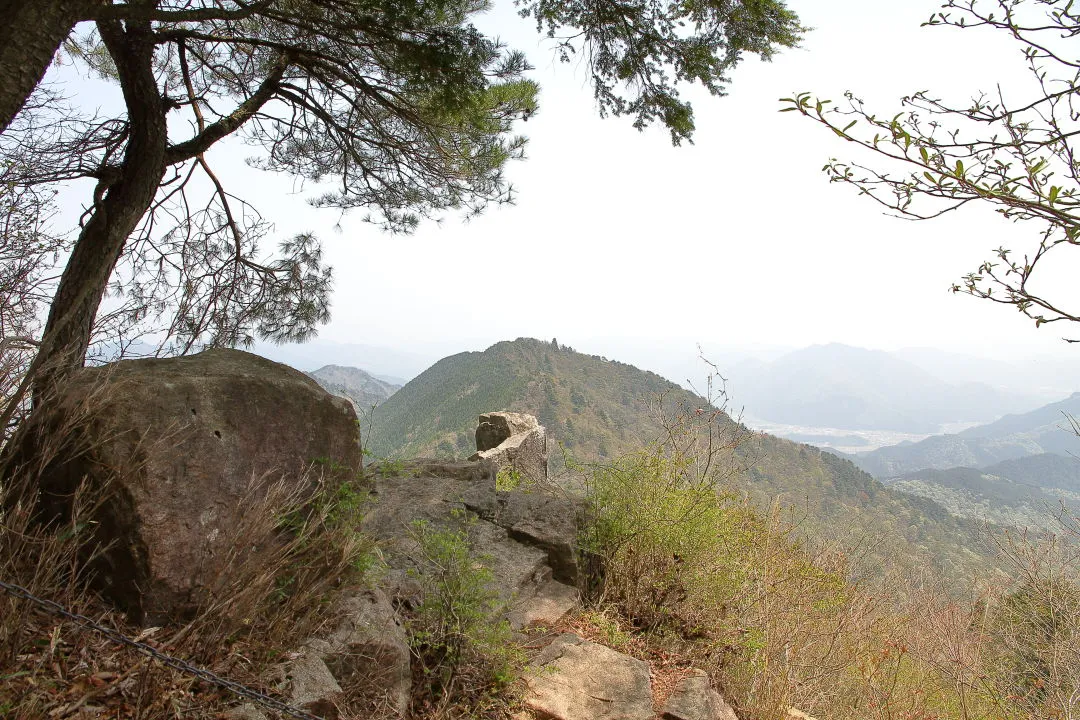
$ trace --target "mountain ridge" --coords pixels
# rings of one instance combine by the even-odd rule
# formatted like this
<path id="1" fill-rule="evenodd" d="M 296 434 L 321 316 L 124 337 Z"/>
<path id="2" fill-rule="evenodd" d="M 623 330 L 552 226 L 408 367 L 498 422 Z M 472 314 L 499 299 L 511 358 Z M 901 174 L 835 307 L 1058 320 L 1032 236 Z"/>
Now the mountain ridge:
<path id="1" fill-rule="evenodd" d="M 387 382 L 357 367 L 330 364 L 305 374 L 311 377 L 329 392 L 343 396 L 351 401 L 359 417 L 363 417 L 374 407 L 383 402 L 395 393 L 402 386 Z"/>
<path id="2" fill-rule="evenodd" d="M 936 501 L 957 515 L 1014 526 L 1053 529 L 1058 525 L 1055 519 L 1063 505 L 1070 508 L 1080 507 L 1080 459 L 1045 453 L 1000 462 L 981 469 L 958 467 L 945 470 L 925 469 L 885 481 L 887 487 Z"/>
<path id="3" fill-rule="evenodd" d="M 496 409 L 534 413 L 547 428 L 553 445 L 582 463 L 604 462 L 647 445 L 659 438 L 663 426 L 647 412 L 646 396 L 660 394 L 670 402 L 684 402 L 689 407 L 704 407 L 704 400 L 656 374 L 598 356 L 588 356 L 549 342 L 523 338 L 495 344 L 483 352 L 462 353 L 439 360 L 374 410 L 368 446 L 376 456 L 412 457 L 421 455 L 462 456 L 472 453 L 472 435 L 478 414 Z M 762 507 L 770 507 L 778 497 L 786 517 L 797 517 L 806 531 L 835 540 L 843 536 L 849 545 L 862 545 L 872 565 L 879 565 L 884 554 L 931 555 L 935 561 L 968 569 L 986 560 L 970 549 L 977 546 L 975 525 L 955 517 L 934 502 L 890 490 L 850 462 L 810 446 L 756 433 L 738 452 L 750 467 L 731 488 Z M 865 542 L 870 537 L 888 538 L 875 544 Z M 557 451 L 552 459 L 556 467 L 561 457 Z"/>
<path id="4" fill-rule="evenodd" d="M 1068 417 L 1080 414 L 1080 391 L 1062 400 L 1025 413 L 1007 415 L 991 423 L 967 429 L 958 433 L 930 437 L 915 443 L 902 443 L 863 453 L 844 455 L 863 469 L 878 478 L 888 478 L 928 469 L 943 470 L 960 467 L 981 468 L 1004 461 L 1047 453 L 1066 455 L 1080 450 L 1080 441 L 1069 426 Z"/>

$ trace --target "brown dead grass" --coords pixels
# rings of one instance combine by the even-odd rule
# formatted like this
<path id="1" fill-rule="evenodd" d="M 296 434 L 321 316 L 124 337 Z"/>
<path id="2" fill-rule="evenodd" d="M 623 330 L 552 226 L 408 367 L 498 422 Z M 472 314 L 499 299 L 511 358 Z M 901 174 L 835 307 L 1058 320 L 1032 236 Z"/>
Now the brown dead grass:
<path id="1" fill-rule="evenodd" d="M 243 520 L 233 530 L 224 572 L 201 602 L 201 609 L 189 623 L 146 629 L 135 626 L 94 593 L 83 570 L 102 549 L 94 535 L 96 509 L 108 499 L 108 487 L 84 482 L 75 487 L 67 513 L 50 524 L 41 523 L 35 498 L 36 480 L 53 459 L 81 449 L 70 446 L 99 409 L 107 406 L 105 385 L 84 395 L 76 408 L 67 408 L 59 419 L 33 427 L 34 455 L 5 452 L 0 472 L 0 578 L 169 655 L 278 699 L 286 686 L 273 683 L 274 669 L 286 651 L 299 645 L 329 621 L 336 594 L 349 585 L 363 582 L 362 571 L 372 556 L 374 545 L 356 531 L 362 508 L 337 490 L 352 478 L 342 476 L 341 469 L 315 465 L 303 477 L 288 479 L 254 478 L 249 494 L 241 500 Z M 156 718 L 216 718 L 244 701 L 214 685 L 180 673 L 96 633 L 0 591 L 0 716 L 6 720 L 26 720 L 105 717 L 117 720 Z M 370 718 L 375 706 L 369 703 L 355 713 L 343 697 L 340 717 Z M 251 553 L 269 537 L 276 538 L 267 552 Z"/>

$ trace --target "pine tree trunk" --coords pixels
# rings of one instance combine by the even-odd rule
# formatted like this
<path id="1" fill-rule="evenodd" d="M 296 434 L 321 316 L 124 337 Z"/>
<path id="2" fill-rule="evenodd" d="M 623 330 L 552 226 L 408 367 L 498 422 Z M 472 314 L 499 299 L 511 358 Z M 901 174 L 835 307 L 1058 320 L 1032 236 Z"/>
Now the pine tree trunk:
<path id="1" fill-rule="evenodd" d="M 40 349 L 40 372 L 35 381 L 35 398 L 72 369 L 83 364 L 98 309 L 111 275 L 128 239 L 152 203 L 166 169 L 167 126 L 165 104 L 155 78 L 153 66 L 153 43 L 150 24 L 130 21 L 123 25 L 115 21 L 98 23 L 102 38 L 116 65 L 128 112 L 129 139 L 119 171 L 100 196 L 73 249 L 51 305 Z"/>
<path id="2" fill-rule="evenodd" d="M 6 129 L 43 77 L 61 44 L 84 13 L 88 4 L 87 0 L 0 0 L 0 132 Z"/>

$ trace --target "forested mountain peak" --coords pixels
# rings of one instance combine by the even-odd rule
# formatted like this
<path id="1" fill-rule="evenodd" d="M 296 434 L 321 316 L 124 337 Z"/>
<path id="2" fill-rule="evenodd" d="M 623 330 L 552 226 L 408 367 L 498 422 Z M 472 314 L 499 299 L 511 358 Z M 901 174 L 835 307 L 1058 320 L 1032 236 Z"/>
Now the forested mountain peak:
<path id="1" fill-rule="evenodd" d="M 373 412 L 368 447 L 377 456 L 467 456 L 473 452 L 473 432 L 478 414 L 500 409 L 537 415 L 552 439 L 552 467 L 559 469 L 563 453 L 577 462 L 604 463 L 654 442 L 664 429 L 650 409 L 650 399 L 662 393 L 666 402 L 705 407 L 705 400 L 656 374 L 607 358 L 579 353 L 556 342 L 524 338 L 495 344 L 483 351 L 461 353 L 444 358 L 402 388 Z M 810 536 L 825 532 L 831 540 L 841 539 L 851 545 L 874 546 L 866 552 L 872 566 L 892 552 L 926 554 L 934 560 L 965 569 L 978 562 L 974 526 L 955 517 L 934 502 L 890 490 L 850 462 L 813 447 L 753 432 L 737 451 L 746 471 L 732 479 L 731 489 L 766 507 L 777 500 Z"/>

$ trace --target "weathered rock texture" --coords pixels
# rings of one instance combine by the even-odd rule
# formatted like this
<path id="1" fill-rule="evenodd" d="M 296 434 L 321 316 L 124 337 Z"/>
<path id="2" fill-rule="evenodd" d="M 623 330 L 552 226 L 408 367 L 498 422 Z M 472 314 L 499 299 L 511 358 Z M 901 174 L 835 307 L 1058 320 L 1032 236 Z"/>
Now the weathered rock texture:
<path id="1" fill-rule="evenodd" d="M 405 716 L 408 707 L 411 684 L 411 654 L 405 630 L 386 593 L 378 589 L 368 589 L 348 595 L 341 601 L 338 612 L 339 622 L 327 635 L 310 640 L 306 649 L 317 654 L 339 686 L 346 687 L 358 684 L 364 687 L 377 689 L 379 705 L 388 709 L 392 715 Z M 326 686 L 325 690 L 331 694 L 334 688 Z"/>
<path id="2" fill-rule="evenodd" d="M 542 482 L 547 479 L 547 451 L 546 432 L 533 415 L 509 412 L 493 412 L 480 415 L 476 435 L 477 452 L 469 459 L 491 461 L 500 469 L 507 468 L 517 473 L 527 481 Z"/>
<path id="3" fill-rule="evenodd" d="M 538 669 L 528 679 L 529 693 L 526 700 L 529 709 L 539 717 L 560 720 L 650 720 L 654 718 L 649 668 L 644 662 L 568 633 L 556 638 L 543 652 L 535 663 Z"/>
<path id="4" fill-rule="evenodd" d="M 417 461 L 383 474 L 375 467 L 372 491 L 374 505 L 363 521 L 363 530 L 379 540 L 391 568 L 403 573 L 414 566 L 417 549 L 407 530 L 414 521 L 423 520 L 439 527 L 461 527 L 471 517 L 469 535 L 474 554 L 485 559 L 495 578 L 495 585 L 507 603 L 511 623 L 516 629 L 535 622 L 551 625 L 577 603 L 577 565 L 574 561 L 579 505 L 573 500 L 539 491 L 498 493 L 495 488 L 495 465 L 489 462 L 463 462 L 457 463 Z M 560 519 L 543 532 L 524 523 L 522 517 L 533 508 Z M 397 600 L 409 600 L 409 589 L 400 585 L 393 591 Z"/>
<path id="5" fill-rule="evenodd" d="M 441 528 L 467 527 L 473 555 L 493 572 L 495 587 L 505 602 L 506 616 L 515 631 L 534 624 L 552 626 L 579 603 L 575 563 L 563 563 L 561 575 L 569 585 L 554 578 L 550 558 L 571 555 L 576 537 L 576 502 L 538 492 L 496 493 L 494 464 L 487 462 L 415 461 L 403 464 L 370 468 L 370 491 L 373 502 L 361 525 L 363 530 L 378 541 L 389 568 L 378 589 L 357 591 L 345 596 L 334 616 L 339 620 L 307 643 L 281 670 L 283 690 L 293 703 L 310 710 L 332 707 L 341 694 L 359 689 L 379 709 L 374 718 L 407 717 L 411 684 L 411 654 L 399 610 L 418 606 L 421 590 L 411 571 L 419 571 L 417 546 L 408 529 L 416 519 Z M 561 520 L 543 533 L 535 528 L 516 537 L 509 527 L 520 523 L 533 507 Z"/>
<path id="6" fill-rule="evenodd" d="M 101 507 L 97 518 L 103 538 L 113 543 L 97 574 L 107 583 L 103 590 L 137 619 L 153 623 L 165 618 L 181 619 L 193 610 L 221 573 L 232 535 L 244 525 L 244 513 L 277 481 L 307 485 L 306 470 L 315 459 L 330 459 L 347 469 L 359 468 L 361 457 L 355 413 L 347 401 L 329 394 L 303 373 L 249 353 L 221 349 L 181 358 L 132 360 L 79 372 L 57 405 L 59 414 L 69 413 L 92 393 L 97 410 L 79 432 L 81 443 L 50 466 L 42 481 L 42 510 L 49 515 L 65 514 L 72 489 L 84 477 L 109 486 L 114 496 Z M 248 547 L 268 546 L 270 527 L 264 537 L 245 538 Z"/>
<path id="7" fill-rule="evenodd" d="M 738 720 L 734 711 L 717 691 L 711 687 L 707 674 L 700 670 L 696 670 L 680 682 L 662 708 L 662 720 Z"/>
<path id="8" fill-rule="evenodd" d="M 580 578 L 577 541 L 578 528 L 585 515 L 585 503 L 581 498 L 555 490 L 543 491 L 537 489 L 533 491 L 498 493 L 495 515 L 491 519 L 508 532 L 509 536 L 521 542 L 540 549 L 547 553 L 547 561 L 552 570 L 553 577 L 561 582 L 577 586 Z"/>

